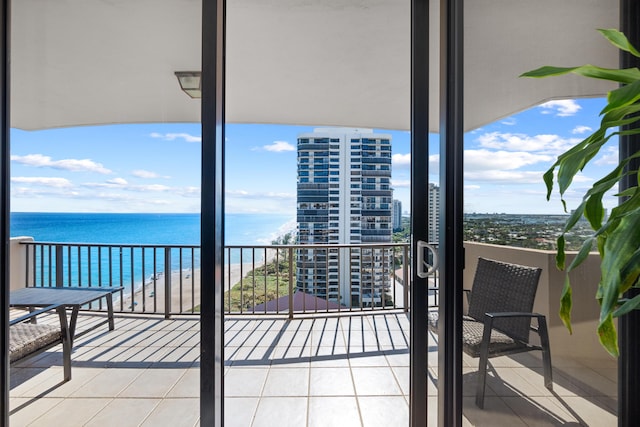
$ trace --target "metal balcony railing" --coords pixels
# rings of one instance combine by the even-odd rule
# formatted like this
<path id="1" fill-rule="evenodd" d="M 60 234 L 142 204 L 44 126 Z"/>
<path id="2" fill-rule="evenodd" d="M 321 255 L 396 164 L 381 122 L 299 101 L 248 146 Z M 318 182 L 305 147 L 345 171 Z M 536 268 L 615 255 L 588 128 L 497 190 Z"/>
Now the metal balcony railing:
<path id="1" fill-rule="evenodd" d="M 377 243 L 367 244 L 335 245 L 331 244 L 301 245 L 225 246 L 225 270 L 224 285 L 225 311 L 227 315 L 244 314 L 284 314 L 290 317 L 300 314 L 400 309 L 409 310 L 410 254 L 408 243 Z M 198 314 L 200 306 L 200 247 L 189 245 L 154 245 L 39 242 L 28 241 L 22 242 L 25 252 L 26 286 L 59 287 L 106 287 L 121 286 L 125 288 L 115 296 L 114 310 L 121 312 L 172 315 L 179 314 Z M 428 305 L 437 305 L 438 277 L 430 278 L 431 294 Z M 89 310 L 102 310 L 100 303 L 84 307 Z"/>

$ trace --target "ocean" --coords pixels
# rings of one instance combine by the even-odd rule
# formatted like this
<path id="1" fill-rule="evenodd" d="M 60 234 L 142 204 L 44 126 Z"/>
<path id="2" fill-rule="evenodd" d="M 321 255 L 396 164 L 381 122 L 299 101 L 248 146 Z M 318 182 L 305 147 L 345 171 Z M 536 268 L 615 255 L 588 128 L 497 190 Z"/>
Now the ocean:
<path id="1" fill-rule="evenodd" d="M 200 214 L 122 214 L 100 213 L 27 213 L 15 212 L 10 215 L 10 233 L 12 237 L 23 236 L 33 237 L 36 242 L 89 244 L 178 245 L 200 245 Z M 276 238 L 295 229 L 295 221 L 292 215 L 242 214 L 226 214 L 225 219 L 225 245 L 268 245 Z M 136 287 L 151 279 L 154 268 L 153 251 L 145 252 L 145 265 L 140 261 L 141 249 L 119 251 L 115 247 L 112 251 L 113 257 L 122 253 L 124 267 L 121 272 L 117 264 L 115 276 L 122 277 L 122 284 L 133 283 Z M 108 264 L 109 254 L 106 250 L 100 253 L 94 248 L 91 255 L 87 256 L 87 248 L 82 248 L 81 256 L 72 251 L 71 273 L 65 261 L 64 276 L 69 276 L 72 285 L 80 287 L 89 275 L 97 276 L 98 262 Z M 191 255 L 190 250 L 184 252 L 181 260 L 178 249 L 172 249 L 171 271 L 200 267 L 200 254 L 198 249 Z M 43 264 L 43 271 L 47 270 L 50 258 L 47 253 L 41 256 L 38 252 L 35 266 Z M 232 251 L 225 263 L 234 264 L 240 263 L 240 250 Z M 160 251 L 156 257 L 156 272 L 165 272 L 163 255 Z M 244 250 L 244 260 L 251 260 L 250 250 Z M 78 264 L 83 274 L 78 274 Z M 55 277 L 55 266 L 51 276 Z"/>
<path id="2" fill-rule="evenodd" d="M 10 221 L 10 233 L 11 237 L 22 236 L 29 236 L 40 242 L 139 244 L 176 245 L 181 244 L 190 245 L 200 245 L 200 214 L 150 214 L 74 213 L 33 213 L 13 212 Z M 295 220 L 293 215 L 261 214 L 226 214 L 225 219 L 225 245 L 260 245 L 269 244 L 279 236 L 295 229 Z"/>

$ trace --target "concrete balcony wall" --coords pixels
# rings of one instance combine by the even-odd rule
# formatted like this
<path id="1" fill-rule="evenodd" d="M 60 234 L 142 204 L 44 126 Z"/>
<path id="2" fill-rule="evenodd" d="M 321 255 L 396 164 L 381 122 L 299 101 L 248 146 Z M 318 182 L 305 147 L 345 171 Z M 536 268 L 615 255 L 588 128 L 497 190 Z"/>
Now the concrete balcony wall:
<path id="1" fill-rule="evenodd" d="M 20 242 L 29 241 L 33 241 L 33 237 L 22 236 L 18 237 L 14 237 L 10 239 L 10 289 L 12 290 L 24 287 L 27 282 L 27 255 L 26 246 L 20 244 Z"/>
<path id="2" fill-rule="evenodd" d="M 599 314 L 599 306 L 595 298 L 600 276 L 600 259 L 598 253 L 592 253 L 585 262 L 570 275 L 573 292 L 572 322 L 573 334 L 569 334 L 559 316 L 560 298 L 564 282 L 565 273 L 555 267 L 555 252 L 497 245 L 465 242 L 466 267 L 464 271 L 464 285 L 466 289 L 471 289 L 477 263 L 477 258 L 481 257 L 525 265 L 541 267 L 542 271 L 533 311 L 546 315 L 549 329 L 552 357 L 557 356 L 579 360 L 592 359 L 603 359 L 609 362 L 613 359 L 600 345 L 596 331 Z M 575 256 L 576 252 L 567 254 L 567 266 Z"/>

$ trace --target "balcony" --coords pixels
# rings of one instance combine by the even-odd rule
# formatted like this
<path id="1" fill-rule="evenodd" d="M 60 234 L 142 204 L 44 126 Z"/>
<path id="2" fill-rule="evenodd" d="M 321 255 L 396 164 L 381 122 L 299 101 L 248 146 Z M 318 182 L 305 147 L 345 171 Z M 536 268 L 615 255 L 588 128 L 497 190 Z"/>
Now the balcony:
<path id="1" fill-rule="evenodd" d="M 403 305 L 389 308 L 385 307 L 315 310 L 311 307 L 290 317 L 288 309 L 283 314 L 254 311 L 226 315 L 225 323 L 225 426 L 299 426 L 330 425 L 353 426 L 407 426 L 409 414 L 409 314 Z M 63 384 L 60 351 L 51 351 L 13 366 L 11 372 L 11 425 L 150 425 L 193 426 L 198 424 L 199 404 L 199 317 L 195 314 L 151 312 L 148 304 L 145 312 L 139 304 L 119 311 L 114 332 L 100 327 L 74 342 L 71 381 Z M 478 409 L 473 402 L 477 361 L 464 355 L 464 418 L 467 425 L 614 425 L 616 421 L 616 360 L 601 357 L 599 347 L 591 345 L 581 328 L 590 321 L 582 313 L 575 332 L 584 347 L 576 347 L 575 336 L 562 335 L 550 320 L 554 374 L 554 392 L 549 392 L 543 385 L 540 359 L 533 353 L 491 359 L 485 410 Z M 468 260 L 479 252 L 488 257 L 522 257 L 535 264 L 552 253 L 486 245 L 466 244 Z M 437 414 L 437 336 L 430 335 L 428 346 L 429 425 L 435 425 Z M 550 272 L 541 282 L 536 309 L 547 307 L 547 315 L 555 297 L 544 289 L 554 289 L 554 275 Z M 105 315 L 86 310 L 80 314 L 78 330 L 86 330 Z M 398 272 L 396 282 L 406 280 L 406 274 Z"/>

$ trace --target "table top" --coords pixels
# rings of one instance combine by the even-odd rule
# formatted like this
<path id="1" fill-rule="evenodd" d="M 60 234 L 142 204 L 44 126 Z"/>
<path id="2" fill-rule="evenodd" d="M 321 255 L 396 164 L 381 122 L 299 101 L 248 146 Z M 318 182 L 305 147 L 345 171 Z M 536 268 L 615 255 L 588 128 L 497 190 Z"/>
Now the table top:
<path id="1" fill-rule="evenodd" d="M 95 288 L 45 287 L 26 287 L 10 292 L 10 306 L 42 306 L 54 304 L 62 304 L 68 306 L 81 306 L 104 297 L 108 294 L 119 291 L 123 287 Z"/>

